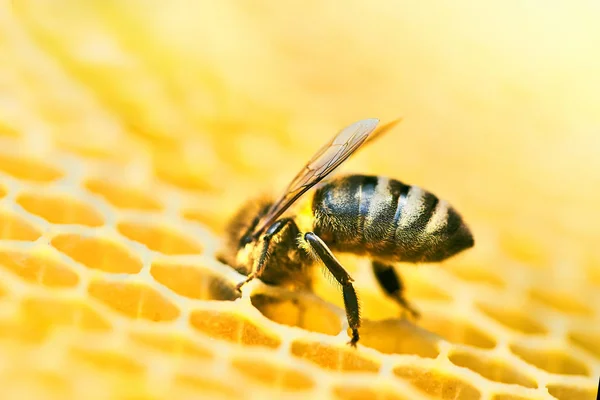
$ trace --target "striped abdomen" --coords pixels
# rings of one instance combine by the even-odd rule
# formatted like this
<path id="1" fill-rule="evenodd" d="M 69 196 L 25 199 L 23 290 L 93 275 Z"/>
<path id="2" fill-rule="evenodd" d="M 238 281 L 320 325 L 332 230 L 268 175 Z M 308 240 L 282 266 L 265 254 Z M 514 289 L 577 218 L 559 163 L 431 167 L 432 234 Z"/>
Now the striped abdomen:
<path id="1" fill-rule="evenodd" d="M 395 180 L 373 176 L 353 175 L 338 178 L 325 183 L 316 190 L 313 197 L 312 210 L 315 217 L 314 230 L 333 250 L 363 254 L 391 261 L 425 262 L 442 260 L 472 246 L 474 242 L 468 227 L 464 224 L 460 215 L 444 200 L 440 200 L 434 195 L 415 186 L 409 186 Z"/>

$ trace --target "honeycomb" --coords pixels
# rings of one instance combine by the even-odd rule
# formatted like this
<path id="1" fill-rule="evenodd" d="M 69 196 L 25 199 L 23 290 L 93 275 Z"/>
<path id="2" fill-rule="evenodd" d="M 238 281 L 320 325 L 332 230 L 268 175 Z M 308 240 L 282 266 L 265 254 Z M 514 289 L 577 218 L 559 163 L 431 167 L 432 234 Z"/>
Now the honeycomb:
<path id="1" fill-rule="evenodd" d="M 224 1 L 218 2 L 67 1 L 6 3 L 0 12 L 0 238 L 0 394 L 3 399 L 232 399 L 243 398 L 561 400 L 595 400 L 600 368 L 600 256 L 598 252 L 600 184 L 598 151 L 600 60 L 597 55 L 599 8 L 592 2 L 556 5 L 456 2 L 434 6 L 381 0 L 341 8 L 333 3 Z M 383 174 L 430 189 L 456 206 L 474 229 L 476 248 L 438 265 L 399 265 L 409 297 L 423 314 L 417 321 L 404 318 L 396 305 L 379 291 L 364 259 L 340 255 L 356 282 L 364 317 L 358 349 L 349 348 L 342 296 L 324 277 L 315 276 L 315 293 L 292 292 L 253 280 L 239 295 L 233 287 L 244 277 L 216 260 L 226 220 L 246 198 L 284 186 L 306 159 L 339 128 L 358 119 L 375 116 L 385 121 L 402 115 L 405 122 L 344 166 L 344 171 Z"/>

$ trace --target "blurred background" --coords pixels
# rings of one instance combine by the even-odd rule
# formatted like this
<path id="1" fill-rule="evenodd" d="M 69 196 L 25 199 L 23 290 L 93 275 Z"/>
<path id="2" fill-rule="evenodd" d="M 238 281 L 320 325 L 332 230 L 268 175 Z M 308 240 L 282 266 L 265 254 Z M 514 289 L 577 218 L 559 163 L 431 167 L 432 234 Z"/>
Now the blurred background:
<path id="1" fill-rule="evenodd" d="M 150 143 L 150 148 L 161 148 L 160 155 L 153 153 L 155 167 L 186 186 L 217 189 L 235 199 L 267 188 L 280 187 L 324 141 L 341 127 L 361 118 L 378 117 L 383 122 L 401 116 L 405 121 L 387 137 L 347 166 L 346 170 L 384 174 L 431 189 L 453 201 L 465 213 L 500 223 L 510 236 L 528 232 L 528 226 L 543 225 L 545 234 L 554 235 L 557 243 L 586 240 L 589 245 L 599 236 L 600 132 L 600 59 L 597 55 L 600 33 L 596 25 L 600 7 L 596 1 L 583 1 L 572 4 L 512 1 L 476 4 L 466 1 L 415 4 L 393 1 L 260 2 L 244 1 L 196 2 L 180 0 L 166 3 L 153 1 L 13 2 L 13 10 L 33 41 L 52 58 L 51 67 L 72 78 L 83 92 L 108 116 L 99 121 L 72 109 L 84 105 L 56 101 L 71 91 L 54 89 L 45 114 L 57 124 L 57 135 L 72 135 L 109 146 L 123 132 Z M 38 69 L 33 78 L 51 86 L 51 71 Z M 39 103 L 31 89 L 21 96 Z M 176 173 L 178 163 L 185 163 L 185 171 Z"/>
<path id="2" fill-rule="evenodd" d="M 276 194 L 319 147 L 339 129 L 359 119 L 376 117 L 383 123 L 402 116 L 404 122 L 343 166 L 342 171 L 384 175 L 426 188 L 452 203 L 475 229 L 476 247 L 460 264 L 468 265 L 469 280 L 497 276 L 502 281 L 521 284 L 533 303 L 521 299 L 524 310 L 537 310 L 535 302 L 571 315 L 551 326 L 561 332 L 572 323 L 598 333 L 600 321 L 594 306 L 600 286 L 600 55 L 600 3 L 596 1 L 409 2 L 388 0 L 360 1 L 170 1 L 142 0 L 38 1 L 12 1 L 0 10 L 0 135 L 20 137 L 20 151 L 42 156 L 47 147 L 69 152 L 89 161 L 73 164 L 73 169 L 148 192 L 165 207 L 164 217 L 200 222 L 219 236 L 227 219 L 243 201 L 264 191 Z M 586 332 L 585 351 L 600 353 Z"/>

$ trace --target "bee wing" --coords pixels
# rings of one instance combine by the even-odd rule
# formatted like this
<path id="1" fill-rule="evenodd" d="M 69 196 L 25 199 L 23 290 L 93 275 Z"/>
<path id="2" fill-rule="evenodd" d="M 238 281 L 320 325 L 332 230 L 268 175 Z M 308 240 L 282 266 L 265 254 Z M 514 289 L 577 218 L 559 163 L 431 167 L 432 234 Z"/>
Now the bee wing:
<path id="1" fill-rule="evenodd" d="M 258 225 L 254 232 L 255 236 L 259 235 L 293 204 L 300 197 L 307 191 L 328 175 L 347 159 L 364 143 L 369 139 L 369 135 L 374 131 L 379 121 L 378 119 L 366 119 L 354 123 L 340 131 L 333 139 L 319 150 L 289 184 L 283 195 L 273 205 Z M 390 128 L 389 123 L 382 128 Z"/>
<path id="2" fill-rule="evenodd" d="M 378 127 L 373 133 L 369 135 L 369 136 L 365 142 L 365 145 L 371 143 L 378 138 L 382 137 L 381 136 L 389 131 L 402 121 L 402 118 L 398 118 L 396 119 Z"/>

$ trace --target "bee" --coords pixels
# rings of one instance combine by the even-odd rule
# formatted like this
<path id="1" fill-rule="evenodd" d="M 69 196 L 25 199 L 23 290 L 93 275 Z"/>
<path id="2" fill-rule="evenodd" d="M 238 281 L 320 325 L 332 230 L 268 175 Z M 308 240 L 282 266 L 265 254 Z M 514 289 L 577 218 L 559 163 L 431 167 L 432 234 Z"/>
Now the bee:
<path id="1" fill-rule="evenodd" d="M 323 180 L 360 148 L 389 131 L 399 120 L 393 121 L 376 130 L 379 119 L 366 119 L 354 123 L 343 129 L 316 153 L 290 183 L 281 196 L 275 200 L 264 197 L 253 199 L 243 205 L 228 224 L 223 248 L 218 255 L 219 259 L 247 277 L 235 287 L 240 291 L 242 286 L 259 277 L 264 283 L 308 290 L 312 288 L 313 267 L 320 266 L 330 273 L 341 287 L 348 324 L 351 331 L 350 345 L 355 347 L 359 340 L 360 317 L 359 304 L 352 278 L 334 253 L 350 253 L 370 259 L 373 272 L 382 290 L 404 310 L 416 317 L 420 314 L 404 297 L 404 285 L 393 264 L 400 262 L 416 263 L 441 261 L 473 246 L 474 238 L 460 215 L 451 205 L 425 190 L 386 177 L 365 175 L 346 175 Z M 297 208 L 293 214 L 289 209 L 293 204 Z M 308 196 L 302 195 L 314 188 Z"/>

